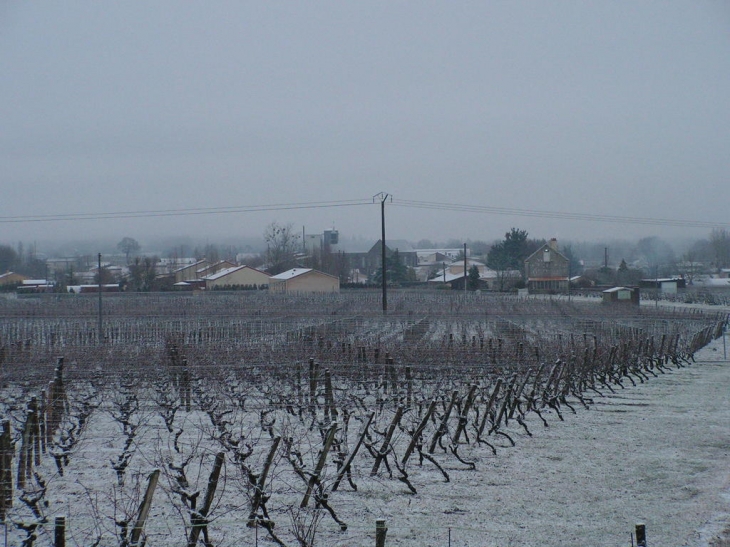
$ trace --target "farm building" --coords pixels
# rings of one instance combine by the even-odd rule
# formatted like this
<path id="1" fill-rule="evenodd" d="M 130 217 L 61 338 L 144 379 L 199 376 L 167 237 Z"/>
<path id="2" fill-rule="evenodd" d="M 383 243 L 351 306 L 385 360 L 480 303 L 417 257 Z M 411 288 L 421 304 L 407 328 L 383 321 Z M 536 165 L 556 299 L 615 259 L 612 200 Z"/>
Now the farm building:
<path id="1" fill-rule="evenodd" d="M 653 289 L 657 289 L 663 292 L 669 292 L 676 293 L 677 289 L 686 289 L 686 280 L 681 277 L 671 277 L 669 278 L 649 278 L 641 279 L 639 284 L 641 288 Z"/>
<path id="2" fill-rule="evenodd" d="M 235 289 L 244 288 L 261 289 L 269 286 L 269 276 L 265 273 L 249 266 L 241 265 L 243 266 L 234 266 L 223 269 L 204 277 L 205 287 L 208 290 L 219 289 Z"/>
<path id="3" fill-rule="evenodd" d="M 565 292 L 568 290 L 569 278 L 569 260 L 558 251 L 557 241 L 554 237 L 550 242 L 542 246 L 525 260 L 525 276 L 527 280 L 527 287 L 530 294 L 545 294 Z"/>
<path id="4" fill-rule="evenodd" d="M 193 264 L 186 265 L 177 269 L 173 273 L 175 282 L 188 281 L 198 279 L 199 276 L 198 271 L 204 269 L 208 265 L 207 260 L 203 259 Z"/>
<path id="5" fill-rule="evenodd" d="M 0 274 L 0 286 L 13 285 L 19 285 L 28 279 L 28 277 L 14 272 L 7 272 L 3 274 Z"/>
<path id="6" fill-rule="evenodd" d="M 304 268 L 295 268 L 269 278 L 269 290 L 273 293 L 324 293 L 339 292 L 339 278 L 316 270 Z"/>
<path id="7" fill-rule="evenodd" d="M 640 292 L 639 288 L 623 287 L 613 287 L 602 292 L 603 303 L 613 303 L 639 305 L 640 303 Z"/>
<path id="8" fill-rule="evenodd" d="M 24 279 L 21 284 L 18 285 L 16 290 L 18 294 L 25 294 L 42 293 L 53 292 L 54 286 L 49 280 L 43 279 Z"/>
<path id="9" fill-rule="evenodd" d="M 238 265 L 226 260 L 221 260 L 213 264 L 206 264 L 201 268 L 197 272 L 197 279 L 203 279 L 223 270 L 233 268 Z"/>

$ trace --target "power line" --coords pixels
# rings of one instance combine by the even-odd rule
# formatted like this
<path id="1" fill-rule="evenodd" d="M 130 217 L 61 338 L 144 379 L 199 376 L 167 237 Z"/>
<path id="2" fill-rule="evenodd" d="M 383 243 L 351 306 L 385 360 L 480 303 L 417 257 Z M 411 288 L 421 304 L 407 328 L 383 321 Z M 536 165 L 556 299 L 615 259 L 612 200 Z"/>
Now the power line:
<path id="1" fill-rule="evenodd" d="M 0 217 L 0 223 L 15 223 L 38 222 L 91 220 L 156 217 L 224 214 L 305 209 L 310 209 L 357 206 L 362 205 L 372 205 L 372 199 L 354 199 L 350 200 L 292 203 L 273 204 L 263 205 L 175 209 L 90 213 L 80 213 L 40 215 L 6 216 Z"/>
<path id="2" fill-rule="evenodd" d="M 467 212 L 482 214 L 490 214 L 548 218 L 553 218 L 565 220 L 573 220 L 654 225 L 706 228 L 730 227 L 730 224 L 704 221 L 677 219 L 670 219 L 608 215 L 592 213 L 575 213 L 539 210 L 496 207 L 475 205 L 454 204 L 411 200 L 399 200 L 392 203 L 398 207 Z"/>
<path id="3" fill-rule="evenodd" d="M 346 200 L 269 204 L 259 205 L 199 208 L 136 210 L 131 211 L 37 215 L 0 216 L 0 224 L 42 222 L 104 220 L 114 219 L 228 214 L 346 207 L 374 205 L 372 197 Z M 617 215 L 609 215 L 593 213 L 580 213 L 499 207 L 468 204 L 460 204 L 402 199 L 393 200 L 391 204 L 397 207 L 509 216 L 515 216 L 623 224 L 627 223 L 645 225 L 685 227 L 690 228 L 728 228 L 730 224 L 696 220 L 640 217 Z"/>

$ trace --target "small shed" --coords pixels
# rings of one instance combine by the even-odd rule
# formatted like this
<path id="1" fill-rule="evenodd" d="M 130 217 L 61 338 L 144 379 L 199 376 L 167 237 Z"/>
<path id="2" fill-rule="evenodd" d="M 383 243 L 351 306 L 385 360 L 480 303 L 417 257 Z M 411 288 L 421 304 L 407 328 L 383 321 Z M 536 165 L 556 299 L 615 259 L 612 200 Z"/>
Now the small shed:
<path id="1" fill-rule="evenodd" d="M 286 293 L 326 293 L 339 292 L 340 287 L 339 278 L 313 269 L 303 268 L 295 268 L 271 277 L 269 281 L 269 289 L 271 293 L 277 293 L 281 294 Z"/>
<path id="2" fill-rule="evenodd" d="M 686 280 L 681 277 L 670 277 L 668 278 L 645 278 L 640 280 L 640 287 L 650 289 L 658 289 L 664 292 L 671 292 L 676 293 L 677 289 L 686 289 Z"/>
<path id="3" fill-rule="evenodd" d="M 173 290 L 180 291 L 191 291 L 195 289 L 194 285 L 189 282 L 188 282 L 180 281 L 182 282 L 174 283 L 173 286 Z"/>
<path id="4" fill-rule="evenodd" d="M 613 287 L 602 292 L 603 303 L 611 303 L 639 305 L 640 301 L 640 290 L 636 287 Z"/>

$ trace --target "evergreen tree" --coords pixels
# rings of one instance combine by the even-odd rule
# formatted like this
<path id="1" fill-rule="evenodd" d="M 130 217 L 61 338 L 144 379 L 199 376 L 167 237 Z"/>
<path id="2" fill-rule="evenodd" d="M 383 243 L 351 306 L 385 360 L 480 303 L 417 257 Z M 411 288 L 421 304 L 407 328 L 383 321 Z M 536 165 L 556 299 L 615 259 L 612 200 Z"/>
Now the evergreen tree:
<path id="1" fill-rule="evenodd" d="M 388 285 L 393 284 L 398 284 L 416 281 L 415 272 L 410 268 L 404 264 L 397 249 L 390 256 L 386 257 L 386 274 Z M 382 284 L 382 266 L 373 274 L 373 282 L 377 284 Z"/>
<path id="2" fill-rule="evenodd" d="M 498 273 L 499 290 L 504 290 L 506 287 L 506 281 L 509 271 L 518 271 L 522 272 L 524 267 L 524 261 L 530 253 L 531 246 L 527 238 L 528 234 L 526 231 L 513 228 L 505 234 L 505 239 L 492 246 L 487 256 L 487 265 Z"/>
<path id="3" fill-rule="evenodd" d="M 477 265 L 473 265 L 468 269 L 467 284 L 468 289 L 474 291 L 478 289 L 479 287 L 480 273 Z"/>

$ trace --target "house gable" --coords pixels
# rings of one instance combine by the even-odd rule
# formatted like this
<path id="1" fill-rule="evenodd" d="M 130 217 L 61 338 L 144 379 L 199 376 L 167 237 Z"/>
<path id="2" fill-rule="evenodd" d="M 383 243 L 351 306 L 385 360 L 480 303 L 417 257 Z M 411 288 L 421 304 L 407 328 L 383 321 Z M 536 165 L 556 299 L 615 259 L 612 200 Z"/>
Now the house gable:
<path id="1" fill-rule="evenodd" d="M 557 250 L 557 243 L 554 239 L 543 245 L 525 260 L 525 275 L 530 293 L 550 293 L 567 291 L 569 280 L 569 259 Z"/>

